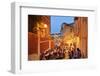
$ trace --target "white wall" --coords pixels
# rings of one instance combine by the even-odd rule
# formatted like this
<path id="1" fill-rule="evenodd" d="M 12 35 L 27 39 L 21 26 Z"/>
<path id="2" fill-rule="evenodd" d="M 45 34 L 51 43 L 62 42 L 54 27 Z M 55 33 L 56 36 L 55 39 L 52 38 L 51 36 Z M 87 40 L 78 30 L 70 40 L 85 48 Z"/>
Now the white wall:
<path id="1" fill-rule="evenodd" d="M 97 7 L 98 11 L 97 12 L 97 22 L 98 26 L 97 27 L 98 33 L 97 40 L 95 41 L 99 42 L 97 44 L 97 48 L 95 48 L 99 51 L 97 53 L 97 57 L 96 61 L 93 62 L 96 62 L 97 66 L 97 69 L 93 69 L 95 70 L 91 69 L 91 70 L 79 69 L 79 70 L 77 69 L 66 71 L 67 70 L 59 72 L 45 73 L 35 74 L 37 73 L 33 74 L 29 74 L 29 75 L 42 76 L 46 76 L 50 75 L 49 76 L 53 75 L 60 76 L 74 76 L 72 75 L 79 76 L 84 76 L 84 75 L 88 76 L 92 75 L 90 76 L 99 76 L 98 73 L 99 75 L 100 67 L 100 54 L 99 56 L 100 50 L 99 46 L 100 44 L 100 25 L 99 27 L 100 23 L 99 21 L 100 19 L 100 6 L 99 2 L 100 4 L 99 0 L 1 0 L 0 5 L 0 76 L 2 75 L 5 76 L 12 76 L 14 75 L 8 72 L 10 68 L 10 54 L 11 56 L 10 52 L 11 54 L 10 48 L 11 50 L 10 46 L 11 48 L 11 42 L 10 37 L 11 39 L 10 35 L 11 37 L 11 12 L 10 3 L 14 1 L 21 2 L 27 2 L 31 3 L 32 2 L 38 5 L 41 4 L 46 4 L 44 3 L 51 5 L 51 6 L 54 5 L 60 6 L 61 4 L 61 6 L 66 5 L 70 5 L 74 6 L 72 5 L 81 6 L 93 6 Z M 28 76 L 28 74 L 24 74 L 23 76 L 26 75 L 24 76 Z M 94 26 L 96 26 L 95 24 Z"/>

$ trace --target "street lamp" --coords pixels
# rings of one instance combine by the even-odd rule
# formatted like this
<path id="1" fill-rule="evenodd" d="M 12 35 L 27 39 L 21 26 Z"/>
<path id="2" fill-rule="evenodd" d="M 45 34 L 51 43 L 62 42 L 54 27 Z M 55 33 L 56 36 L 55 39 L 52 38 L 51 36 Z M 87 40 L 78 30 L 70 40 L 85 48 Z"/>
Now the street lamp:
<path id="1" fill-rule="evenodd" d="M 47 24 L 44 24 L 44 28 L 47 28 Z"/>

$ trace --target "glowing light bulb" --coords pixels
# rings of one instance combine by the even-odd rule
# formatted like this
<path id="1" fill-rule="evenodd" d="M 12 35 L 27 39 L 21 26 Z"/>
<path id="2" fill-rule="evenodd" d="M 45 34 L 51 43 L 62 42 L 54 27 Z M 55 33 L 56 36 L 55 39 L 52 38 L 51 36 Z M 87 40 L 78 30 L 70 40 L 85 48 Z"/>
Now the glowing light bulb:
<path id="1" fill-rule="evenodd" d="M 47 28 L 47 24 L 44 24 L 44 28 Z"/>

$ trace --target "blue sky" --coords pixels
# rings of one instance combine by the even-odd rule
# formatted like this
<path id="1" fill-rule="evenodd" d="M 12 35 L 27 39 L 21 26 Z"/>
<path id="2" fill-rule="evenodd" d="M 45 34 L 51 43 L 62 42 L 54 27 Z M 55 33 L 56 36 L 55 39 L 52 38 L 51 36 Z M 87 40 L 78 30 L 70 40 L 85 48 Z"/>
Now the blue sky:
<path id="1" fill-rule="evenodd" d="M 74 17 L 70 16 L 51 16 L 51 34 L 54 33 L 60 33 L 61 26 L 62 22 L 63 24 L 64 22 L 69 24 L 74 22 Z"/>

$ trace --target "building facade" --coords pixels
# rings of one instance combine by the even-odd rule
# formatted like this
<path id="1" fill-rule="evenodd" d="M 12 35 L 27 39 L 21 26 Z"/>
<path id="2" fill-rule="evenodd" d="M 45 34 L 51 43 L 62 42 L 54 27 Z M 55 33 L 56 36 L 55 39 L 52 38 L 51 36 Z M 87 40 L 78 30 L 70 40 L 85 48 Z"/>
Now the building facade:
<path id="1" fill-rule="evenodd" d="M 75 17 L 74 31 L 77 36 L 79 36 L 80 40 L 79 45 L 79 47 L 81 50 L 83 58 L 87 58 L 88 54 L 87 56 L 88 52 L 88 18 L 86 17 Z"/>

